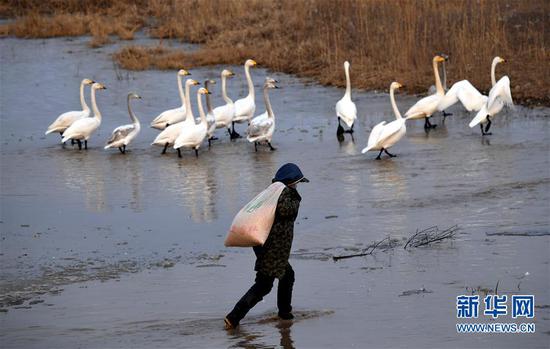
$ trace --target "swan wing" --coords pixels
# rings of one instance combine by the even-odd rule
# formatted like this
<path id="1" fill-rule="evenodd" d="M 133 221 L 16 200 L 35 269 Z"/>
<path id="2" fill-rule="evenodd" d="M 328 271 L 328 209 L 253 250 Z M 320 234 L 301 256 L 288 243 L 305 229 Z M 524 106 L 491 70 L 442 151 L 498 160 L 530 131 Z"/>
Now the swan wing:
<path id="1" fill-rule="evenodd" d="M 448 108 L 459 101 L 459 100 L 468 111 L 477 110 L 481 109 L 482 105 L 486 102 L 486 97 L 481 94 L 470 82 L 466 80 L 462 80 L 454 84 L 440 101 L 438 106 L 438 110 L 444 110 Z"/>
<path id="2" fill-rule="evenodd" d="M 355 103 L 349 99 L 345 99 L 345 97 L 338 101 L 336 105 L 336 113 L 346 124 L 349 128 L 353 124 L 357 117 L 357 109 Z"/>
<path id="3" fill-rule="evenodd" d="M 461 88 L 458 92 L 458 98 L 466 109 L 469 111 L 479 111 L 486 102 L 488 98 L 482 94 L 468 81 L 464 79 L 464 83 Z"/>
<path id="4" fill-rule="evenodd" d="M 58 116 L 58 118 L 47 128 L 46 135 L 53 132 L 62 132 L 66 130 L 69 126 L 77 120 L 83 118 L 87 117 L 91 114 L 89 110 L 84 110 L 80 111 L 72 111 L 66 112 Z"/>
<path id="5" fill-rule="evenodd" d="M 179 122 L 179 123 L 174 124 L 167 127 L 160 133 L 157 136 L 153 142 L 152 145 L 165 145 L 166 143 L 171 144 L 173 144 L 175 140 L 178 136 L 182 128 L 183 124 L 183 122 Z"/>
<path id="6" fill-rule="evenodd" d="M 267 134 L 269 130 L 273 124 L 273 119 L 268 118 L 267 112 L 253 119 L 250 124 L 247 130 L 247 134 L 249 139 L 255 137 Z"/>
<path id="7" fill-rule="evenodd" d="M 428 96 L 421 99 L 416 103 L 404 114 L 407 119 L 417 119 L 431 116 L 437 109 L 439 103 L 442 97 L 441 95 L 435 94 L 434 95 Z"/>
<path id="8" fill-rule="evenodd" d="M 233 104 L 227 104 L 217 107 L 213 110 L 215 121 L 216 124 L 218 128 L 228 126 L 231 121 L 233 120 L 235 111 L 234 106 Z"/>
<path id="9" fill-rule="evenodd" d="M 253 99 L 253 98 L 246 97 L 236 101 L 234 104 L 235 114 L 234 119 L 235 121 L 247 119 L 250 119 L 253 115 L 255 111 L 255 103 Z"/>
<path id="10" fill-rule="evenodd" d="M 471 121 L 469 124 L 469 127 L 472 128 L 481 123 L 485 123 L 488 113 L 486 105 L 483 105 L 476 115 Z"/>
<path id="11" fill-rule="evenodd" d="M 83 118 L 77 120 L 68 128 L 64 131 L 62 142 L 66 142 L 67 140 L 74 139 L 81 139 L 89 137 L 93 131 L 95 131 L 100 125 L 99 121 L 94 118 Z"/>
<path id="12" fill-rule="evenodd" d="M 182 107 L 171 109 L 163 112 L 154 119 L 151 123 L 151 127 L 159 129 L 165 129 L 166 125 L 167 124 L 171 125 L 179 122 L 184 120 L 186 115 L 185 111 L 185 107 Z"/>
<path id="13" fill-rule="evenodd" d="M 194 126 L 193 125 L 189 126 L 183 128 L 176 139 L 173 148 L 177 149 L 184 146 L 190 147 L 188 146 L 194 147 L 200 144 L 205 137 L 207 132 L 207 127 L 203 124 L 199 124 Z"/>
<path id="14" fill-rule="evenodd" d="M 135 126 L 133 124 L 130 124 L 126 125 L 120 126 L 114 129 L 111 135 L 111 137 L 107 142 L 108 145 L 116 142 L 121 140 L 125 138 L 132 132 L 135 130 Z"/>
<path id="15" fill-rule="evenodd" d="M 374 149 L 378 143 L 379 138 L 383 131 L 384 127 L 386 123 L 385 121 L 382 121 L 373 128 L 369 136 L 368 142 L 366 147 L 362 150 L 362 153 L 365 153 L 372 149 Z"/>
<path id="16" fill-rule="evenodd" d="M 489 96 L 487 103 L 487 109 L 491 110 L 494 104 L 500 102 L 509 107 L 513 107 L 513 102 L 511 94 L 510 85 L 510 80 L 508 76 L 504 76 L 496 83 L 490 91 Z"/>
<path id="17" fill-rule="evenodd" d="M 400 120 L 395 120 L 384 126 L 380 135 L 378 139 L 377 144 L 382 146 L 386 148 L 390 147 L 398 141 L 402 136 L 396 136 L 400 131 L 404 133 L 406 129 L 403 128 L 406 119 L 398 119 Z"/>

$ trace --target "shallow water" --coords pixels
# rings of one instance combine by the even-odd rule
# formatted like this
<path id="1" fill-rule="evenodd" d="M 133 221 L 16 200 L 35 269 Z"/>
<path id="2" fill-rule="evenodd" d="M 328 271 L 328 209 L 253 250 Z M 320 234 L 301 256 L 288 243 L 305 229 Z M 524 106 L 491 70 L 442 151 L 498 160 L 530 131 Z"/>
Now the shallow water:
<path id="1" fill-rule="evenodd" d="M 232 143 L 221 129 L 213 147 L 202 146 L 198 160 L 190 150 L 179 160 L 173 150 L 160 156 L 161 149 L 149 145 L 158 132 L 146 126 L 160 112 L 180 105 L 174 72 L 126 72 L 115 69 L 109 56 L 117 45 L 94 50 L 87 48 L 85 39 L 18 40 L 1 38 L 0 148 L 1 296 L 19 299 L 0 314 L 2 347 L 299 347 L 547 347 L 550 336 L 550 236 L 549 109 L 516 108 L 495 118 L 492 136 L 484 137 L 466 125 L 472 116 L 456 106 L 444 123 L 435 115 L 436 129 L 426 134 L 422 121 L 407 123 L 407 136 L 391 150 L 399 157 L 375 162 L 376 153 L 361 154 L 370 130 L 380 121 L 393 119 L 388 95 L 353 91 L 359 112 L 354 143 L 347 134 L 344 142 L 337 142 L 334 104 L 344 92 L 259 68 L 253 70 L 258 112 L 265 110 L 258 88 L 267 74 L 279 79 L 281 88 L 270 93 L 277 120 L 273 153 L 262 147 L 257 153 L 244 139 Z M 274 321 L 275 292 L 254 308 L 240 330 L 229 334 L 221 329 L 223 316 L 253 281 L 253 256 L 248 249 L 224 249 L 223 239 L 234 214 L 258 192 L 267 186 L 278 167 L 287 161 L 297 162 L 312 183 L 299 186 L 303 199 L 295 231 L 292 262 L 298 276 L 293 301 L 299 315 L 294 323 Z M 536 335 L 457 335 L 456 330 L 455 297 L 474 289 L 494 289 L 498 281 L 499 293 L 536 295 Z M 100 130 L 90 139 L 88 152 L 60 144 L 59 135 L 43 135 L 48 125 L 62 112 L 79 108 L 78 85 L 84 76 L 102 82 L 109 88 L 96 94 L 103 119 Z M 399 247 L 376 251 L 372 256 L 332 262 L 332 255 L 355 253 L 389 235 L 402 242 L 417 230 L 435 225 L 444 228 L 458 224 L 461 232 L 451 241 L 406 251 Z M 132 105 L 143 126 L 126 155 L 102 149 L 112 129 L 128 122 L 125 99 L 130 90 L 144 97 Z M 237 75 L 227 86 L 234 100 L 247 94 L 242 67 L 231 67 Z M 218 77 L 222 66 L 190 70 L 197 81 Z M 418 98 L 398 93 L 395 97 L 402 112 Z M 214 105 L 221 104 L 220 83 L 213 88 Z"/>

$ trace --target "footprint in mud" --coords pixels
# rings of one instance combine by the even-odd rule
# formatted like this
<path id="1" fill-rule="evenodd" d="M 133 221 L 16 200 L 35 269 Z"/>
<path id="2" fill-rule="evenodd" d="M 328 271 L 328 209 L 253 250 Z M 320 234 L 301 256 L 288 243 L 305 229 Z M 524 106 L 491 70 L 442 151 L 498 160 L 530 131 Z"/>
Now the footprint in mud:
<path id="1" fill-rule="evenodd" d="M 224 331 L 223 316 L 215 318 L 178 320 L 179 319 L 159 320 L 150 320 L 130 322 L 125 324 L 123 329 L 118 330 L 118 334 L 125 334 L 138 333 L 152 331 L 158 332 L 176 333 L 183 336 L 190 336 L 203 335 L 220 331 Z M 277 328 L 286 327 L 294 323 L 330 315 L 335 312 L 331 310 L 302 310 L 293 312 L 295 318 L 292 320 L 282 320 L 277 317 L 276 312 L 271 311 L 266 313 L 256 315 L 248 316 L 243 320 L 237 329 L 229 331 L 227 334 L 240 338 L 249 334 L 251 330 L 257 331 L 257 325 L 275 325 Z"/>
<path id="2" fill-rule="evenodd" d="M 297 311 L 293 312 L 294 318 L 292 322 L 296 322 L 320 317 L 330 315 L 335 312 L 331 310 L 325 310 L 317 311 L 313 310 L 311 311 Z M 241 323 L 242 325 L 259 324 L 264 324 L 284 322 L 291 322 L 288 320 L 282 320 L 275 314 L 268 316 L 265 314 L 252 317 Z"/>

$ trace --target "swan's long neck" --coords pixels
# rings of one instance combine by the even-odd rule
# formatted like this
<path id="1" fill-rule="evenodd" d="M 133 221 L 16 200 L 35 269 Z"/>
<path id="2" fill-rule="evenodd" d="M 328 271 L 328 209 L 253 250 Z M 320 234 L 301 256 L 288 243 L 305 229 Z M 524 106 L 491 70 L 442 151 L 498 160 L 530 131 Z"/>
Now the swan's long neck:
<path id="1" fill-rule="evenodd" d="M 213 113 L 213 111 L 211 103 L 210 94 L 206 94 L 206 101 L 207 109 L 207 113 Z M 208 91 L 208 87 L 209 85 L 208 81 L 205 81 L 205 87 Z"/>
<path id="2" fill-rule="evenodd" d="M 91 90 L 91 95 L 92 109 L 94 113 L 94 118 L 95 118 L 99 121 L 101 121 L 101 114 L 98 109 L 96 102 L 96 95 L 95 97 L 96 90 L 97 89 L 93 88 Z"/>
<path id="3" fill-rule="evenodd" d="M 263 90 L 264 98 L 264 99 L 268 115 L 269 118 L 274 118 L 274 114 L 271 105 L 268 92 L 268 88 L 266 87 L 264 87 L 264 92 Z"/>
<path id="4" fill-rule="evenodd" d="M 190 84 L 186 83 L 185 88 L 185 103 L 186 115 L 185 122 L 191 123 L 195 124 L 193 112 L 191 107 L 190 96 Z"/>
<path id="5" fill-rule="evenodd" d="M 496 83 L 496 74 L 495 76 L 496 67 L 499 62 L 496 60 L 495 59 L 492 63 L 491 70 L 491 77 L 492 85 L 493 87 Z"/>
<path id="6" fill-rule="evenodd" d="M 222 74 L 221 78 L 222 82 L 222 96 L 224 100 L 227 104 L 231 104 L 234 102 L 227 96 L 226 85 L 226 79 L 225 75 Z"/>
<path id="7" fill-rule="evenodd" d="M 396 89 L 393 87 L 391 88 L 390 89 L 390 97 L 393 110 L 397 120 L 403 119 L 402 118 L 402 116 L 398 109 L 397 105 L 395 101 L 394 90 Z"/>
<path id="8" fill-rule="evenodd" d="M 441 67 L 442 67 L 443 83 L 442 83 L 444 91 L 448 90 L 447 89 L 447 85 L 446 80 L 447 82 L 446 66 L 445 61 L 443 61 Z"/>
<path id="9" fill-rule="evenodd" d="M 177 80 L 179 93 L 182 104 L 183 107 L 185 104 L 185 96 L 183 90 L 182 83 L 182 79 L 180 75 L 178 73 L 177 76 Z"/>
<path id="10" fill-rule="evenodd" d="M 250 73 L 248 65 L 245 65 L 245 74 L 247 79 L 248 87 L 249 90 L 248 97 L 250 97 L 254 98 L 254 87 Z"/>
<path id="11" fill-rule="evenodd" d="M 131 99 L 129 95 L 127 98 L 128 111 L 131 119 L 134 124 L 139 124 L 139 120 L 138 119 L 134 113 L 131 108 L 130 101 Z"/>
<path id="12" fill-rule="evenodd" d="M 85 100 L 84 93 L 85 84 L 83 83 L 81 83 L 80 88 L 80 99 L 81 105 L 83 110 L 89 110 L 89 108 Z"/>
<path id="13" fill-rule="evenodd" d="M 202 103 L 201 93 L 197 93 L 197 101 L 199 113 L 202 125 L 203 124 L 207 124 L 207 122 L 206 115 L 205 115 Z M 207 93 L 207 97 L 208 99 L 208 95 Z"/>
<path id="14" fill-rule="evenodd" d="M 346 65 L 345 67 L 346 83 L 346 89 L 345 96 L 349 97 L 351 100 L 351 83 L 350 79 L 349 66 Z"/>
<path id="15" fill-rule="evenodd" d="M 444 89 L 443 89 L 439 73 L 437 61 L 434 60 L 433 63 L 433 68 L 435 77 L 435 81 L 437 94 L 444 95 Z"/>

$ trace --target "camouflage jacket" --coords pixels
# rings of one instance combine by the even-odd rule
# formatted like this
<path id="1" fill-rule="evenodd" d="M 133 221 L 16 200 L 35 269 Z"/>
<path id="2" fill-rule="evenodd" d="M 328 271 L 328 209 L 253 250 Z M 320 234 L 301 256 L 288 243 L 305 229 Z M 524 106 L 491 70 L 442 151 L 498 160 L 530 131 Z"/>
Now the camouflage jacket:
<path id="1" fill-rule="evenodd" d="M 275 214 L 274 222 L 269 235 L 263 246 L 254 247 L 254 251 L 257 257 L 255 265 L 255 270 L 266 275 L 277 278 L 281 278 L 284 274 L 289 258 L 292 244 L 294 223 L 298 214 L 301 198 L 296 189 L 285 187 L 279 197 Z"/>

